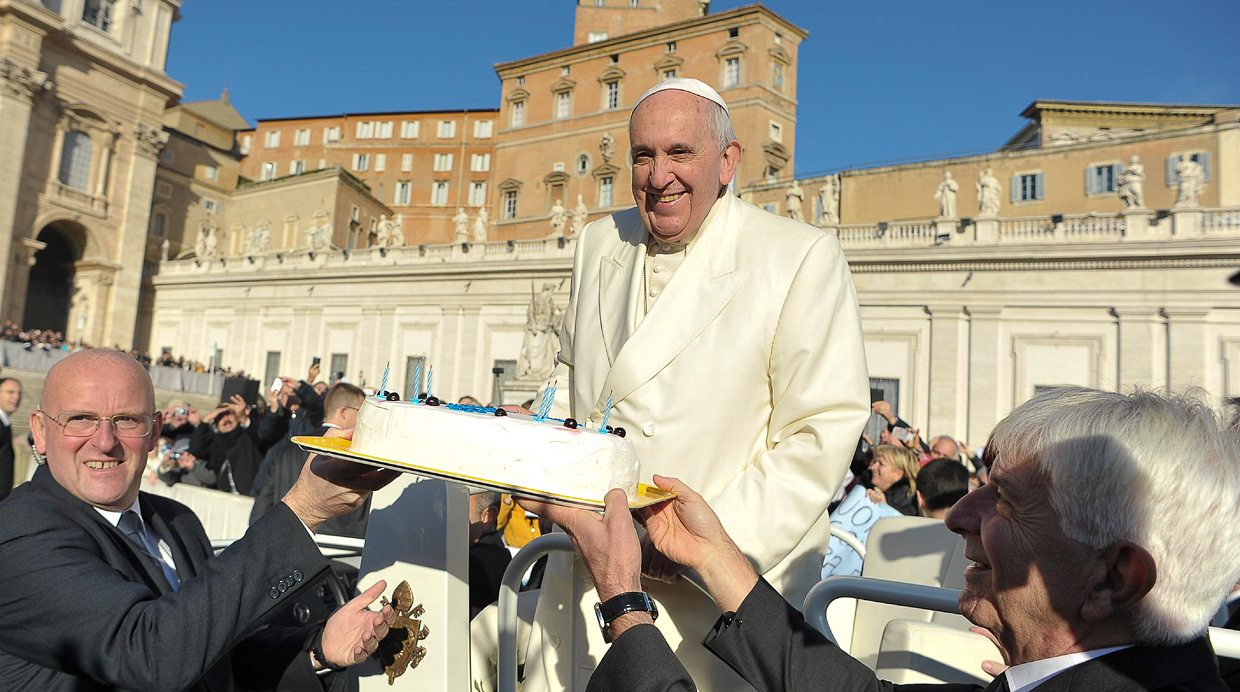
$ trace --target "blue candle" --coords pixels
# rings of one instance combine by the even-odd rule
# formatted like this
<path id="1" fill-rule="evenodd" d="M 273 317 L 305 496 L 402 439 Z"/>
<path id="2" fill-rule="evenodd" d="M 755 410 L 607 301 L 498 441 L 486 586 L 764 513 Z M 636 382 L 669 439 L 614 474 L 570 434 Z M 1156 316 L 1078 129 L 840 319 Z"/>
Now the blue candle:
<path id="1" fill-rule="evenodd" d="M 418 364 L 415 369 L 414 382 L 415 390 L 410 398 L 411 401 L 417 401 L 419 398 L 419 393 L 417 390 L 420 384 L 421 364 Z M 406 396 L 409 396 L 407 392 Z"/>
<path id="2" fill-rule="evenodd" d="M 428 399 L 432 394 L 433 367 L 428 367 L 428 375 L 426 393 Z"/>
<path id="3" fill-rule="evenodd" d="M 386 390 L 386 383 L 388 378 L 390 366 L 390 362 L 385 366 L 385 370 L 383 376 L 379 390 L 379 396 L 381 397 L 385 396 Z"/>
<path id="4" fill-rule="evenodd" d="M 599 432 L 606 432 L 607 424 L 609 419 L 610 411 L 612 404 L 612 392 L 609 392 L 609 395 L 606 404 L 604 416 Z"/>

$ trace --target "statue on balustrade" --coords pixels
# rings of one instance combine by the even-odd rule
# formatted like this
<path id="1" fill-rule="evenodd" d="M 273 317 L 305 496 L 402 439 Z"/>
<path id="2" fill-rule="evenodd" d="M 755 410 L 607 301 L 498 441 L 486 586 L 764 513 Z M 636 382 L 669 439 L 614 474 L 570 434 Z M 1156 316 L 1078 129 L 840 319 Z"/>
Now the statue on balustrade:
<path id="1" fill-rule="evenodd" d="M 165 238 L 162 242 L 160 246 L 160 261 L 166 261 L 169 259 L 169 255 L 170 243 L 169 239 Z"/>
<path id="2" fill-rule="evenodd" d="M 527 310 L 527 320 L 522 348 L 520 352 L 516 372 L 516 380 L 541 382 L 549 376 L 556 362 L 559 346 L 559 326 L 563 319 L 563 310 L 555 305 L 553 293 L 557 283 L 547 282 L 543 284 L 541 295 L 533 295 Z"/>
<path id="3" fill-rule="evenodd" d="M 556 199 L 550 211 L 550 223 L 552 232 L 552 236 L 562 236 L 568 220 L 567 210 L 563 205 L 562 200 Z"/>
<path id="4" fill-rule="evenodd" d="M 1130 157 L 1128 166 L 1124 167 L 1117 177 L 1119 198 L 1125 202 L 1127 208 L 1139 208 L 1144 207 L 1143 185 L 1145 178 L 1145 169 L 1138 156 L 1134 155 Z"/>
<path id="5" fill-rule="evenodd" d="M 265 253 L 269 247 L 271 239 L 270 227 L 266 225 L 259 225 L 255 231 L 254 248 L 255 253 Z"/>
<path id="6" fill-rule="evenodd" d="M 458 206 L 458 210 L 452 219 L 454 223 L 454 242 L 459 243 L 466 243 L 469 239 L 469 218 L 463 207 Z"/>
<path id="7" fill-rule="evenodd" d="M 819 190 L 819 202 L 821 215 L 819 224 L 839 224 L 838 206 L 840 183 L 838 174 L 827 176 Z"/>
<path id="8" fill-rule="evenodd" d="M 785 193 L 786 201 L 786 215 L 795 221 L 803 221 L 803 192 L 798 182 L 794 179 Z"/>
<path id="9" fill-rule="evenodd" d="M 391 234 L 394 223 L 387 218 L 385 214 L 381 214 L 378 222 L 376 225 L 376 231 L 374 241 L 374 245 L 378 247 L 385 247 L 389 245 L 391 241 Z"/>
<path id="10" fill-rule="evenodd" d="M 404 247 L 406 243 L 402 228 L 402 224 L 394 219 L 388 220 L 389 238 L 388 245 L 391 247 Z"/>
<path id="11" fill-rule="evenodd" d="M 579 235 L 587 222 L 588 210 L 583 200 L 583 196 L 578 193 L 576 206 L 574 209 L 572 217 L 571 231 L 573 235 Z"/>
<path id="12" fill-rule="evenodd" d="M 1175 166 L 1174 170 L 1179 186 L 1179 192 L 1174 207 L 1194 207 L 1199 206 L 1201 193 L 1204 187 L 1205 179 L 1204 170 L 1200 163 L 1188 158 L 1182 158 Z"/>
<path id="13" fill-rule="evenodd" d="M 935 193 L 934 197 L 939 203 L 940 212 L 939 217 L 953 218 L 957 218 L 957 194 L 959 187 L 958 182 L 954 180 L 950 171 L 945 171 L 942 180 Z"/>
<path id="14" fill-rule="evenodd" d="M 306 232 L 306 238 L 308 249 L 312 251 L 328 249 L 333 229 L 333 225 L 329 222 L 322 225 L 311 225 Z"/>
<path id="15" fill-rule="evenodd" d="M 487 206 L 481 206 L 479 210 L 473 226 L 474 242 L 481 243 L 487 242 L 487 238 L 489 223 L 489 214 Z"/>
<path id="16" fill-rule="evenodd" d="M 993 174 L 991 168 L 986 168 L 979 176 L 975 185 L 977 192 L 977 197 L 979 208 L 979 216 L 995 216 L 999 213 L 1001 190 L 1001 186 L 998 180 Z"/>
<path id="17" fill-rule="evenodd" d="M 254 237 L 254 231 L 247 226 L 243 228 L 242 233 L 240 254 L 243 256 L 249 255 L 253 253 Z"/>

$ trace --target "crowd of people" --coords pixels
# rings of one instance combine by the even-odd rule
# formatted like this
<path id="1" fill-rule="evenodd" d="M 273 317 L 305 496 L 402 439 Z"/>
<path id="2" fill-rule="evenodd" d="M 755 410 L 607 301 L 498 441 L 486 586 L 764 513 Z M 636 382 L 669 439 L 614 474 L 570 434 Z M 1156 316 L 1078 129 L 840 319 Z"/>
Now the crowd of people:
<path id="1" fill-rule="evenodd" d="M 36 349 L 70 351 L 96 347 L 89 343 L 81 341 L 66 341 L 62 330 L 24 329 L 14 321 L 6 320 L 0 329 L 0 339 L 11 342 L 20 343 L 28 350 Z M 126 353 L 145 366 L 155 365 L 203 373 L 211 372 L 228 377 L 248 377 L 245 371 L 219 365 L 214 365 L 165 352 L 154 358 L 148 353 L 133 348 L 127 351 L 116 344 L 111 349 Z"/>

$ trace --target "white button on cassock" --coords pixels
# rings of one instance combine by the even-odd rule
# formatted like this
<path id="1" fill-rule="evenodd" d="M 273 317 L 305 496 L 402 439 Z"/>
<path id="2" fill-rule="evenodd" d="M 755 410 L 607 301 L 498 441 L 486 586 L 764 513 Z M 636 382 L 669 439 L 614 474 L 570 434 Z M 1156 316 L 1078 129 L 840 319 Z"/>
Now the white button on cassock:
<path id="1" fill-rule="evenodd" d="M 657 431 L 657 425 L 653 422 L 648 422 L 643 425 L 642 431 L 646 436 L 650 437 L 655 435 Z"/>

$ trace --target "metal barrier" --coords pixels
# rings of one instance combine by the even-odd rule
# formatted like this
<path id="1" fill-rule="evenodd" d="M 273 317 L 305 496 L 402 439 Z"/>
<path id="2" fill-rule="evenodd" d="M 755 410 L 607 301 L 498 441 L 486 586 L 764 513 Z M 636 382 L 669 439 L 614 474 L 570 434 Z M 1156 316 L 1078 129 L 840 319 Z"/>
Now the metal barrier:
<path id="1" fill-rule="evenodd" d="M 922 585 L 917 585 L 863 577 L 834 576 L 821 581 L 812 588 L 805 598 L 803 612 L 808 623 L 834 642 L 826 616 L 826 607 L 837 598 L 855 598 L 890 604 L 959 614 L 958 597 L 960 592 L 956 590 Z M 1240 632 L 1210 626 L 1208 631 L 1211 643 L 1217 655 L 1221 657 L 1240 659 Z"/>
<path id="2" fill-rule="evenodd" d="M 572 542 L 566 534 L 558 533 L 541 536 L 531 541 L 513 557 L 502 578 L 497 609 L 498 631 L 497 644 L 498 648 L 497 665 L 497 692 L 517 692 L 517 600 L 522 577 L 538 559 L 553 552 L 573 552 Z"/>

